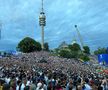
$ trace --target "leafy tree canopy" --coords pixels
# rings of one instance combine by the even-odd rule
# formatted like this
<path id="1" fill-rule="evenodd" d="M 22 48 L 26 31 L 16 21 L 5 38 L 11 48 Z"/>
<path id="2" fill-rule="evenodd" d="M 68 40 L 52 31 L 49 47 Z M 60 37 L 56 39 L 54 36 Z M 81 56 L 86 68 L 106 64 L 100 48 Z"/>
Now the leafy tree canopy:
<path id="1" fill-rule="evenodd" d="M 80 56 L 80 60 L 81 59 L 85 62 L 90 61 L 90 60 L 89 56 L 83 54 L 83 55 Z"/>
<path id="2" fill-rule="evenodd" d="M 71 53 L 67 50 L 60 50 L 59 53 L 60 56 L 66 58 L 71 58 Z"/>
<path id="3" fill-rule="evenodd" d="M 22 52 L 27 53 L 35 51 L 40 51 L 41 49 L 41 44 L 33 39 L 29 37 L 27 37 L 25 38 L 18 43 L 17 49 Z"/>
<path id="4" fill-rule="evenodd" d="M 90 54 L 90 48 L 87 46 L 85 46 L 83 47 L 84 51 L 82 51 L 86 54 Z"/>
<path id="5" fill-rule="evenodd" d="M 45 51 L 49 51 L 49 46 L 47 42 L 45 43 L 44 44 L 44 49 Z"/>
<path id="6" fill-rule="evenodd" d="M 72 51 L 81 51 L 80 45 L 76 43 L 72 44 L 74 45 L 69 45 L 68 48 Z"/>
<path id="7" fill-rule="evenodd" d="M 94 51 L 95 56 L 96 55 L 101 54 L 107 54 L 108 53 L 106 48 L 98 48 L 98 49 Z"/>

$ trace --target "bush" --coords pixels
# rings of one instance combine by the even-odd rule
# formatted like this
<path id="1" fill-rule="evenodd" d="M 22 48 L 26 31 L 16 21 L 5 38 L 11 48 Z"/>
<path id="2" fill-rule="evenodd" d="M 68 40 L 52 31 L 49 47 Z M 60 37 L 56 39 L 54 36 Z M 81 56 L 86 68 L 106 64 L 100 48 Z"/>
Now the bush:
<path id="1" fill-rule="evenodd" d="M 85 62 L 90 61 L 90 60 L 89 56 L 85 55 L 81 55 L 80 58 L 81 59 Z"/>
<path id="2" fill-rule="evenodd" d="M 67 58 L 71 58 L 72 57 L 71 53 L 67 50 L 60 50 L 59 55 L 62 57 Z"/>

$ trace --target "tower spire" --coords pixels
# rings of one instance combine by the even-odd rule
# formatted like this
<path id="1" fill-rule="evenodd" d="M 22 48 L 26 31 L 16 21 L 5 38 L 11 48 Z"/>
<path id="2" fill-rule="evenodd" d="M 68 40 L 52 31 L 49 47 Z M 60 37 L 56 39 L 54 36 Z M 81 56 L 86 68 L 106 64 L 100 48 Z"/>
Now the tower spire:
<path id="1" fill-rule="evenodd" d="M 43 0 L 42 1 L 42 13 L 44 11 L 43 4 Z"/>

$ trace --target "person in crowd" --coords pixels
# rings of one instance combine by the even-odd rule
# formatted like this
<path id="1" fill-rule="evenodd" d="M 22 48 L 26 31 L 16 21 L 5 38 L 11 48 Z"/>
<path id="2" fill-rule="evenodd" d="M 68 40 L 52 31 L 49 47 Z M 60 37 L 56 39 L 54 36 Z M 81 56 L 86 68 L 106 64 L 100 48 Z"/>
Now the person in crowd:
<path id="1" fill-rule="evenodd" d="M 58 81 L 57 86 L 56 84 L 55 90 L 63 90 L 62 86 L 61 85 L 61 81 Z"/>
<path id="2" fill-rule="evenodd" d="M 83 90 L 92 90 L 92 89 L 89 83 L 89 79 L 87 78 L 85 78 L 85 84 L 83 86 Z"/>
<path id="3" fill-rule="evenodd" d="M 36 80 L 33 80 L 33 81 L 30 86 L 30 90 L 36 90 Z"/>
<path id="4" fill-rule="evenodd" d="M 66 90 L 72 90 L 73 88 L 73 82 L 71 78 L 69 81 L 69 82 L 66 87 Z"/>
<path id="5" fill-rule="evenodd" d="M 3 89 L 1 90 L 10 90 L 10 85 L 6 83 L 3 85 Z"/>
<path id="6" fill-rule="evenodd" d="M 16 90 L 20 90 L 19 89 L 21 82 L 19 79 L 16 84 Z"/>
<path id="7" fill-rule="evenodd" d="M 22 54 L 16 57 L 17 56 L 5 57 L 0 59 L 0 90 L 108 90 L 108 79 L 107 74 L 99 73 L 96 72 L 96 68 L 91 64 L 92 65 L 88 65 L 84 64 L 80 61 L 72 59 L 62 58 L 55 56 L 51 56 L 48 52 L 44 52 L 35 52 L 24 54 Z M 48 61 L 46 62 L 39 62 L 42 58 L 43 56 L 45 61 L 46 60 Z"/>
<path id="8" fill-rule="evenodd" d="M 21 83 L 19 88 L 20 90 L 24 90 L 25 86 L 26 88 L 27 79 L 25 78 L 23 78 L 22 83 Z"/>
<path id="9" fill-rule="evenodd" d="M 4 81 L 0 79 L 0 90 L 3 90 L 3 85 Z"/>

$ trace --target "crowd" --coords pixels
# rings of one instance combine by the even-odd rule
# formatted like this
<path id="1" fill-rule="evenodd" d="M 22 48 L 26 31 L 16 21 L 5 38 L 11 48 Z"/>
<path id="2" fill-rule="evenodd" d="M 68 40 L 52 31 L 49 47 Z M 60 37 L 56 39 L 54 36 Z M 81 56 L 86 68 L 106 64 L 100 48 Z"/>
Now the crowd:
<path id="1" fill-rule="evenodd" d="M 36 52 L 25 54 L 21 54 L 17 56 L 5 57 L 0 59 L 0 90 L 108 90 L 108 78 L 106 74 L 99 74 L 97 71 L 96 73 L 96 69 L 92 64 L 83 64 L 81 61 L 73 59 L 61 58 L 56 56 L 52 56 L 49 52 L 40 51 L 42 52 Z"/>

